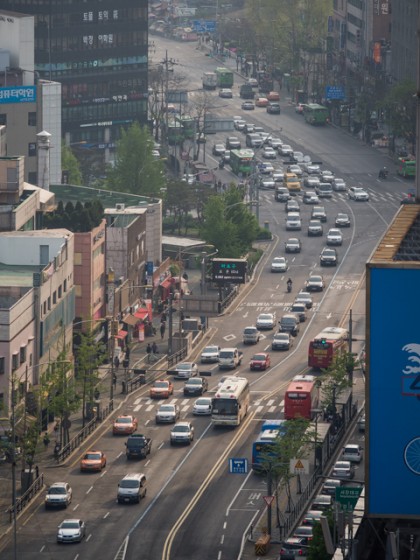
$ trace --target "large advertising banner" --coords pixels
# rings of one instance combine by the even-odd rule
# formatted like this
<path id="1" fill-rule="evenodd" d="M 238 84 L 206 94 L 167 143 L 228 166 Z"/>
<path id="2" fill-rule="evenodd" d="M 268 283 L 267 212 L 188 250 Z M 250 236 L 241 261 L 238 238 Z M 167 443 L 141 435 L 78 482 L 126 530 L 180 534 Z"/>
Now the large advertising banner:
<path id="1" fill-rule="evenodd" d="M 396 267 L 378 268 L 371 264 L 368 270 L 367 340 L 368 375 L 367 382 L 367 435 L 365 455 L 367 467 L 367 515 L 381 517 L 407 517 L 420 515 L 420 299 L 419 295 L 420 268 L 409 268 Z"/>

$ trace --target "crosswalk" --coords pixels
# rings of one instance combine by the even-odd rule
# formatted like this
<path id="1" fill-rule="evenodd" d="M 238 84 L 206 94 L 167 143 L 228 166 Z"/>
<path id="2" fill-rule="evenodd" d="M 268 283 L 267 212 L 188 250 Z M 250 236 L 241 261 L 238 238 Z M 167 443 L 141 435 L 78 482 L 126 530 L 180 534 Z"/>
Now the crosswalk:
<path id="1" fill-rule="evenodd" d="M 400 193 L 379 192 L 371 188 L 365 188 L 363 189 L 369 193 L 369 202 L 381 202 L 392 203 L 399 206 L 402 198 Z M 354 201 L 350 200 L 345 192 L 334 192 L 332 198 L 324 199 L 321 198 L 319 203 L 321 206 L 324 202 L 333 201 L 344 201 L 354 203 Z M 260 193 L 260 197 L 268 203 L 272 203 L 274 194 L 274 191 L 265 191 Z M 296 197 L 301 203 L 303 196 L 303 190 L 302 193 L 297 195 Z M 359 202 L 356 204 L 364 204 Z"/>
<path id="2" fill-rule="evenodd" d="M 177 404 L 181 413 L 185 414 L 191 412 L 196 398 L 181 398 L 175 397 L 169 399 L 155 400 L 151 399 L 148 397 L 140 397 L 135 400 L 133 404 L 133 414 L 142 411 L 149 413 L 157 410 L 162 403 L 169 404 Z M 260 397 L 253 400 L 251 398 L 250 409 L 259 413 L 263 412 L 268 413 L 272 413 L 277 412 L 281 414 L 284 408 L 284 400 L 270 399 L 264 400 Z M 212 391 L 204 394 L 204 396 L 212 397 Z"/>

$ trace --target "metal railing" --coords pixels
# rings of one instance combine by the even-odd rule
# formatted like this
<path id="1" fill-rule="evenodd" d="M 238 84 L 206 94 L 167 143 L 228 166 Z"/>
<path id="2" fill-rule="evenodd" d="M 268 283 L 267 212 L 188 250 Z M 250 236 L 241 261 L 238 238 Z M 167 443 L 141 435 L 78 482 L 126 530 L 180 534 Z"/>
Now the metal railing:
<path id="1" fill-rule="evenodd" d="M 167 357 L 168 363 L 168 369 L 170 369 L 187 355 L 188 350 L 187 346 L 184 346 L 184 347 Z"/>
<path id="2" fill-rule="evenodd" d="M 97 425 L 101 423 L 113 410 L 113 401 L 109 401 L 111 402 L 104 408 L 77 433 L 66 445 L 55 454 L 55 458 L 58 463 L 63 462 L 74 450 L 78 448 L 85 439 L 96 429 Z"/>
<path id="3" fill-rule="evenodd" d="M 43 486 L 43 474 L 40 474 L 22 496 L 16 499 L 16 503 L 8 508 L 7 511 L 9 514 L 9 521 L 11 524 L 15 516 L 15 515 L 19 514 L 34 497 L 42 490 Z"/>

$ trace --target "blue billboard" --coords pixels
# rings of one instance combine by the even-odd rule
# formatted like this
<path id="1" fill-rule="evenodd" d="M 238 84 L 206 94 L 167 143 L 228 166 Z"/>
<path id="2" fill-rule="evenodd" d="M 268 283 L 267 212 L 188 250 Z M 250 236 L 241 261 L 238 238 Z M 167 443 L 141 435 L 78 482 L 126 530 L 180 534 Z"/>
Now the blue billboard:
<path id="1" fill-rule="evenodd" d="M 336 99 L 345 99 L 345 91 L 344 86 L 338 85 L 329 85 L 331 86 L 326 86 L 325 91 L 325 96 L 327 100 Z"/>
<path id="2" fill-rule="evenodd" d="M 216 21 L 208 20 L 193 20 L 192 25 L 193 23 L 193 29 L 198 33 L 214 33 L 216 30 L 217 25 Z"/>
<path id="3" fill-rule="evenodd" d="M 420 268 L 414 268 L 416 264 L 410 263 L 411 268 L 401 268 L 397 264 L 384 268 L 371 264 L 368 269 L 368 291 L 367 356 L 369 365 L 367 383 L 367 444 L 366 448 L 367 482 L 367 515 L 381 517 L 418 517 L 420 513 L 420 331 L 419 327 L 420 309 L 420 300 L 417 296 L 420 283 Z"/>
<path id="4" fill-rule="evenodd" d="M 36 86 L 13 86 L 9 87 L 0 87 L 0 104 L 25 103 L 32 102 L 36 102 Z"/>

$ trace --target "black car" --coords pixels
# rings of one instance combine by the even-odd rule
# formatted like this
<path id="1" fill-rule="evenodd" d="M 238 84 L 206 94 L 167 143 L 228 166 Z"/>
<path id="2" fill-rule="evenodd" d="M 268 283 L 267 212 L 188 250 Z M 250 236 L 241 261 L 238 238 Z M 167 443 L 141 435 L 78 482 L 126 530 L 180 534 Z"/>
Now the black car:
<path id="1" fill-rule="evenodd" d="M 338 261 L 337 252 L 334 248 L 329 247 L 325 247 L 322 251 L 320 257 L 320 265 L 323 266 L 336 266 Z"/>
<path id="2" fill-rule="evenodd" d="M 286 332 L 290 334 L 295 337 L 298 335 L 300 328 L 300 319 L 294 314 L 289 313 L 282 316 L 281 320 L 279 322 L 279 332 L 282 333 Z"/>
<path id="3" fill-rule="evenodd" d="M 280 104 L 277 102 L 269 102 L 266 108 L 266 112 L 270 114 L 279 114 L 281 113 Z"/>
<path id="4" fill-rule="evenodd" d="M 195 377 L 187 380 L 184 386 L 184 395 L 201 395 L 208 390 L 208 383 L 206 379 L 201 377 Z"/>
<path id="5" fill-rule="evenodd" d="M 302 556 L 306 556 L 308 553 L 308 546 L 303 543 L 305 543 L 305 539 L 297 537 L 291 537 L 282 542 L 280 552 L 279 560 L 296 560 L 297 557 Z"/>

